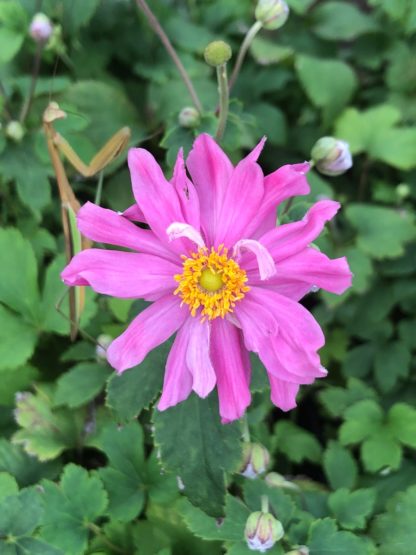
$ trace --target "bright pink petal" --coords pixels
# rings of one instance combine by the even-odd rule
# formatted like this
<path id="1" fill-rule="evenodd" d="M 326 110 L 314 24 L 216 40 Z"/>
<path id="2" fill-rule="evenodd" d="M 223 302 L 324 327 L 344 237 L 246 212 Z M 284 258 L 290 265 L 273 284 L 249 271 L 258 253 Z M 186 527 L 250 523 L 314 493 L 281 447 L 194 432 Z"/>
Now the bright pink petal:
<path id="1" fill-rule="evenodd" d="M 178 257 L 162 245 L 158 238 L 149 230 L 145 230 L 138 227 L 132 223 L 125 217 L 109 209 L 105 209 L 90 202 L 86 202 L 82 207 L 78 213 L 77 218 L 78 228 L 84 236 L 94 241 L 119 246 L 146 253 L 152 254 L 179 261 Z"/>
<path id="2" fill-rule="evenodd" d="M 187 366 L 193 377 L 193 382 L 192 389 L 202 398 L 206 397 L 212 390 L 215 386 L 216 382 L 216 375 L 210 357 L 210 337 L 211 327 L 208 321 L 202 323 L 198 317 L 193 317 L 188 319 L 187 324 L 189 339 L 186 355 Z"/>
<path id="3" fill-rule="evenodd" d="M 134 203 L 134 204 L 125 210 L 122 214 L 124 217 L 132 221 L 138 221 L 136 222 L 146 223 L 146 219 L 142 211 L 136 203 Z"/>
<path id="4" fill-rule="evenodd" d="M 311 190 L 306 178 L 306 174 L 309 170 L 310 165 L 306 162 L 301 164 L 287 165 L 283 166 L 271 174 L 267 175 L 264 179 L 264 195 L 261 206 L 253 223 L 253 227 L 256 231 L 254 236 L 258 237 L 276 226 L 277 212 L 277 208 L 279 204 L 292 197 L 300 195 L 307 195 Z"/>
<path id="5" fill-rule="evenodd" d="M 186 360 L 186 355 L 189 339 L 189 331 L 185 324 L 179 329 L 167 359 L 162 395 L 158 404 L 158 409 L 162 411 L 181 402 L 187 398 L 192 390 L 193 378 L 187 367 Z"/>
<path id="6" fill-rule="evenodd" d="M 273 258 L 264 246 L 258 241 L 250 239 L 243 239 L 234 244 L 233 256 L 238 263 L 241 257 L 241 253 L 246 250 L 252 253 L 256 258 L 258 266 L 258 274 L 261 281 L 267 280 L 276 274 L 276 267 Z"/>
<path id="7" fill-rule="evenodd" d="M 241 333 L 237 328 L 227 321 L 219 318 L 212 321 L 211 342 L 211 357 L 216 373 L 221 418 L 223 423 L 227 423 L 240 418 L 244 413 L 251 400 L 249 385 L 250 364 L 247 352 L 242 343 Z"/>
<path id="8" fill-rule="evenodd" d="M 276 319 L 268 307 L 268 305 L 262 305 L 257 302 L 252 300 L 249 292 L 241 301 L 237 303 L 234 309 L 234 314 L 243 332 L 245 345 L 249 351 L 258 352 L 262 344 L 270 338 L 278 333 L 278 325 Z"/>
<path id="9" fill-rule="evenodd" d="M 183 149 L 181 148 L 178 153 L 177 159 L 174 167 L 173 176 L 171 181 L 176 191 L 181 206 L 185 221 L 199 231 L 200 229 L 200 212 L 199 199 L 195 187 L 188 177 L 187 177 L 183 155 Z"/>
<path id="10" fill-rule="evenodd" d="M 295 408 L 296 406 L 296 397 L 299 390 L 299 385 L 294 383 L 283 381 L 273 376 L 269 375 L 269 379 L 271 388 L 271 399 L 274 405 L 278 407 L 282 410 L 286 412 Z"/>
<path id="11" fill-rule="evenodd" d="M 257 162 L 258 159 L 264 147 L 267 137 L 263 136 L 261 140 L 259 142 L 254 148 L 244 159 L 244 160 L 248 160 L 252 162 Z"/>
<path id="12" fill-rule="evenodd" d="M 129 149 L 128 160 L 132 182 L 134 196 L 138 205 L 145 215 L 146 221 L 162 243 L 168 244 L 168 238 L 165 231 L 172 222 L 184 222 L 184 218 L 178 197 L 174 186 L 165 179 L 161 169 L 154 158 L 148 151 L 138 148 Z M 186 239 L 181 239 L 170 244 L 169 248 L 179 253 L 186 253 L 189 245 Z"/>
<path id="13" fill-rule="evenodd" d="M 241 237 L 250 237 L 250 232 L 253 228 L 252 222 L 259 210 L 263 196 L 263 174 L 260 166 L 249 159 L 240 162 L 235 169 L 226 190 L 221 210 L 214 243 L 216 246 L 223 244 L 227 247 L 232 247 Z"/>
<path id="14" fill-rule="evenodd" d="M 144 298 L 150 301 L 166 293 L 175 289 L 176 283 L 173 276 L 181 271 L 180 266 L 156 256 L 151 255 L 100 249 L 86 249 L 77 254 L 62 272 L 61 277 L 65 284 L 69 286 L 89 285 L 98 293 L 124 298 Z"/>
<path id="15" fill-rule="evenodd" d="M 281 380 L 299 384 L 310 384 L 314 382 L 316 378 L 323 377 L 323 375 L 316 366 L 310 365 L 306 370 L 303 365 L 304 372 L 299 375 L 299 365 L 291 366 L 289 363 L 293 361 L 293 357 L 288 361 L 284 359 L 283 354 L 277 351 L 278 342 L 274 340 L 277 339 L 272 337 L 273 341 L 265 341 L 261 347 L 258 354 L 261 361 L 265 367 L 270 377 L 271 375 Z M 303 360 L 306 355 L 302 352 Z"/>
<path id="16" fill-rule="evenodd" d="M 206 134 L 201 134 L 197 138 L 187 159 L 186 164 L 197 191 L 200 202 L 201 214 L 201 225 L 210 244 L 213 241 L 218 225 L 219 216 L 225 192 L 227 188 L 233 172 L 233 167 L 228 158 L 213 138 Z"/>
<path id="17" fill-rule="evenodd" d="M 180 299 L 171 294 L 168 294 L 156 301 L 138 315 L 130 324 L 123 334 L 114 340 L 107 350 L 107 358 L 110 365 L 120 372 L 137 365 L 141 363 L 148 353 L 150 351 L 165 341 L 176 331 L 180 328 L 189 315 L 189 312 L 186 307 L 180 307 Z"/>

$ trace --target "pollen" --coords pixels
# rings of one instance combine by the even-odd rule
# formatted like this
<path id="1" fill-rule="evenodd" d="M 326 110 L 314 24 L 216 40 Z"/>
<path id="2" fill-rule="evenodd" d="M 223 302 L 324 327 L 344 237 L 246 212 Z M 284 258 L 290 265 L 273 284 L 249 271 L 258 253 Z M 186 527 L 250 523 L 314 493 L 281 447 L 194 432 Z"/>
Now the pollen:
<path id="1" fill-rule="evenodd" d="M 245 271 L 239 267 L 236 261 L 228 256 L 228 249 L 221 245 L 216 249 L 209 250 L 205 247 L 200 248 L 189 256 L 183 256 L 183 273 L 173 277 L 178 282 L 178 286 L 174 293 L 182 298 L 182 305 L 187 304 L 193 317 L 200 313 L 202 318 L 211 320 L 219 317 L 224 318 L 227 313 L 232 312 L 236 303 L 241 300 L 250 289 L 246 284 L 248 278 Z"/>

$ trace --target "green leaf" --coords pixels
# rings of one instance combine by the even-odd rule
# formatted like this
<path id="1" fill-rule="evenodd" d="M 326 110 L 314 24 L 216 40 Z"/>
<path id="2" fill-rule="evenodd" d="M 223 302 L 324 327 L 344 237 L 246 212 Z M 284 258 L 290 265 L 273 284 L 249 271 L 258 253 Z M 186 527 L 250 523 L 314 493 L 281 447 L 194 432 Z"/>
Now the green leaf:
<path id="1" fill-rule="evenodd" d="M 0 229 L 0 266 L 1 270 L 0 291 L 0 301 L 3 302 L 12 309 L 20 313 L 30 320 L 34 320 L 37 312 L 39 297 L 37 282 L 37 265 L 36 258 L 31 245 L 29 241 L 22 236 L 20 232 L 16 229 L 8 228 L 10 229 Z M 6 329 L 3 325 L 1 329 Z"/>
<path id="2" fill-rule="evenodd" d="M 37 457 L 43 462 L 57 457 L 66 449 L 78 446 L 83 425 L 83 414 L 76 414 L 64 409 L 52 409 L 52 396 L 47 388 L 36 387 L 36 394 L 28 393 L 20 394 L 16 403 L 15 418 L 21 429 L 13 435 L 12 441 L 17 444 L 22 444 L 27 453 Z"/>
<path id="3" fill-rule="evenodd" d="M 99 474 L 109 495 L 108 513 L 110 517 L 124 522 L 132 520 L 139 515 L 143 508 L 145 499 L 143 436 L 142 430 L 137 422 L 132 422 L 122 427 L 112 424 L 105 429 L 99 439 L 98 445 L 108 458 L 108 467 L 98 469 Z"/>
<path id="4" fill-rule="evenodd" d="M 0 392 L 0 405 L 3 405 L 11 407 L 15 407 L 15 397 L 17 392 L 27 389 L 39 378 L 39 371 L 35 368 L 29 365 L 24 366 L 13 369 L 8 368 L 0 372 L 1 387 Z"/>
<path id="5" fill-rule="evenodd" d="M 358 443 L 380 431 L 382 426 L 383 414 L 379 405 L 374 400 L 362 400 L 349 407 L 344 414 L 345 421 L 340 430 L 340 438 L 341 444 L 346 445 Z"/>
<path id="6" fill-rule="evenodd" d="M 2 501 L 9 496 L 14 495 L 18 493 L 18 486 L 16 481 L 14 477 L 10 474 L 6 472 L 0 472 L 0 502 L 4 502 Z"/>
<path id="7" fill-rule="evenodd" d="M 342 40 L 352 40 L 366 33 L 373 32 L 378 30 L 378 26 L 373 18 L 359 10 L 355 5 L 342 1 L 329 1 L 319 5 L 312 11 L 313 30 L 318 36 L 324 39 L 337 41 Z"/>
<path id="8" fill-rule="evenodd" d="M 27 19 L 27 15 L 24 9 L 19 3 L 7 1 L 0 1 L 0 64 L 6 63 L 13 59 L 20 49 L 26 36 L 28 23 Z"/>
<path id="9" fill-rule="evenodd" d="M 169 341 L 161 346 L 151 351 L 140 365 L 126 371 L 122 375 L 114 374 L 109 381 L 107 388 L 107 403 L 109 407 L 114 409 L 120 418 L 124 420 L 130 420 L 136 416 L 153 401 L 162 388 L 164 370 L 166 361 L 166 357 L 171 345 Z"/>
<path id="10" fill-rule="evenodd" d="M 416 166 L 416 161 L 414 157 L 414 153 L 416 146 L 416 130 L 412 127 L 395 127 L 401 120 L 400 112 L 396 107 L 387 104 L 374 107 L 362 112 L 354 108 L 347 108 L 336 122 L 335 132 L 336 136 L 347 141 L 353 154 L 357 154 L 366 151 L 370 157 L 379 160 L 399 169 L 408 170 Z"/>
<path id="11" fill-rule="evenodd" d="M 345 63 L 339 60 L 326 60 L 303 55 L 297 57 L 295 66 L 301 83 L 309 99 L 313 105 L 324 110 L 324 116 L 326 120 L 331 120 L 351 99 L 357 87 L 357 80 L 355 75 L 351 68 Z"/>
<path id="12" fill-rule="evenodd" d="M 370 472 L 376 472 L 385 468 L 398 469 L 400 466 L 402 458 L 402 449 L 398 442 L 389 434 L 388 428 L 373 434 L 371 437 L 364 441 L 361 447 L 361 458 L 366 469 Z"/>
<path id="13" fill-rule="evenodd" d="M 351 492 L 346 488 L 342 488 L 330 495 L 328 499 L 328 504 L 334 516 L 342 527 L 352 530 L 365 528 L 367 520 L 373 511 L 375 500 L 375 491 L 372 489 L 362 489 Z"/>
<path id="14" fill-rule="evenodd" d="M 108 366 L 97 363 L 89 363 L 81 362 L 61 376 L 57 381 L 57 387 L 54 399 L 54 405 L 65 405 L 74 408 L 79 407 L 97 396 L 103 388 L 109 376 L 112 372 Z"/>
<path id="15" fill-rule="evenodd" d="M 250 108 L 250 112 L 256 117 L 259 134 L 265 134 L 272 145 L 281 146 L 285 144 L 287 139 L 287 128 L 284 113 L 278 108 L 270 104 L 264 103 L 259 103 Z"/>
<path id="16" fill-rule="evenodd" d="M 38 525 L 42 516 L 43 510 L 42 500 L 38 492 L 33 488 L 28 488 L 23 490 L 17 495 L 6 497 L 0 502 L 0 537 L 9 535 L 19 537 L 31 534 Z"/>
<path id="17" fill-rule="evenodd" d="M 338 531 L 334 520 L 327 518 L 314 522 L 311 527 L 307 543 L 310 555 L 372 555 L 368 545 L 365 541 L 350 532 Z"/>
<path id="18" fill-rule="evenodd" d="M 290 460 L 296 463 L 300 463 L 305 460 L 308 460 L 315 463 L 320 461 L 322 452 L 322 447 L 313 435 L 309 432 L 289 421 L 285 420 L 281 420 L 275 425 L 273 440 L 274 449 L 283 454 Z"/>
<path id="19" fill-rule="evenodd" d="M 64 555 L 63 551 L 52 546 L 36 538 L 30 537 L 22 537 L 17 540 L 15 544 L 17 550 L 12 554 L 21 555 Z M 0 544 L 1 547 L 1 541 Z"/>
<path id="20" fill-rule="evenodd" d="M 336 490 L 340 488 L 345 488 L 352 489 L 355 485 L 357 478 L 358 471 L 357 464 L 354 458 L 351 454 L 349 450 L 345 448 L 335 441 L 330 441 L 328 447 L 324 453 L 323 458 L 323 466 L 327 477 L 332 489 Z"/>
<path id="21" fill-rule="evenodd" d="M 95 520 L 104 514 L 107 506 L 107 497 L 100 479 L 96 476 L 90 476 L 86 470 L 73 464 L 69 464 L 65 468 L 59 485 L 49 481 L 43 481 L 42 485 L 44 489 L 45 511 L 42 522 L 41 533 L 42 538 L 64 551 L 65 555 L 81 555 L 86 551 L 88 540 L 88 526 L 93 524 Z"/>
<path id="22" fill-rule="evenodd" d="M 394 341 L 378 347 L 375 358 L 375 378 L 382 392 L 386 393 L 392 389 L 397 383 L 400 377 L 405 379 L 408 375 L 410 370 L 411 355 L 410 351 L 402 341 Z"/>
<path id="23" fill-rule="evenodd" d="M 275 42 L 261 36 L 257 36 L 250 45 L 250 52 L 257 63 L 263 66 L 277 64 L 290 57 L 294 54 L 294 49 L 288 46 L 279 45 Z"/>
<path id="24" fill-rule="evenodd" d="M 207 515 L 204 511 L 194 506 L 187 500 L 182 500 L 180 504 L 180 512 L 184 519 L 186 524 L 193 534 L 205 540 L 239 541 L 243 537 L 245 524 L 250 513 L 249 509 L 237 498 L 227 494 L 225 506 L 225 518 L 220 522 L 216 519 Z"/>
<path id="25" fill-rule="evenodd" d="M 372 368 L 376 350 L 374 345 L 370 343 L 365 343 L 349 350 L 343 364 L 342 369 L 344 376 L 348 377 L 352 376 L 351 380 L 348 381 L 351 383 L 361 384 L 363 391 L 371 392 L 371 389 L 366 387 L 363 383 L 354 378 L 362 378 L 368 375 Z M 363 398 L 375 396 L 371 394 L 361 398 Z M 357 398 L 356 401 L 361 399 Z"/>
<path id="26" fill-rule="evenodd" d="M 412 486 L 405 492 L 401 492 L 396 495 L 388 503 L 386 512 L 376 517 L 372 530 L 372 534 L 374 538 L 379 545 L 379 555 L 408 555 L 413 546 L 416 545 L 416 528 L 414 522 L 414 516 L 416 512 L 416 486 Z"/>
<path id="27" fill-rule="evenodd" d="M 72 35 L 78 31 L 80 27 L 85 26 L 90 20 L 99 6 L 99 0 L 88 0 L 88 3 L 83 0 L 61 0 L 57 6 L 55 2 L 52 2 L 52 6 L 55 10 L 63 23 L 66 32 Z"/>
<path id="28" fill-rule="evenodd" d="M 187 400 L 163 412 L 155 411 L 153 417 L 155 429 L 155 442 L 160 448 L 162 463 L 180 477 L 185 487 L 184 492 L 193 504 L 200 507 L 207 513 L 214 516 L 222 515 L 225 496 L 225 471 L 235 471 L 241 458 L 240 431 L 237 423 L 224 425 L 220 422 L 216 397 L 212 395 L 207 399 L 202 399 L 192 394 Z"/>
<path id="29" fill-rule="evenodd" d="M 2 331 L 0 335 L 0 370 L 11 369 L 17 368 L 23 364 L 30 358 L 34 351 L 37 340 L 37 334 L 35 329 L 30 325 L 24 322 L 21 317 L 10 311 L 0 304 L 0 328 Z"/>
<path id="30" fill-rule="evenodd" d="M 207 44 L 215 40 L 215 36 L 204 26 L 197 25 L 179 16 L 172 16 L 166 24 L 166 29 L 169 36 L 172 37 L 172 42 L 173 42 L 182 49 L 186 51 L 196 52 L 202 54 Z"/>
<path id="31" fill-rule="evenodd" d="M 399 213 L 389 208 L 356 203 L 347 206 L 345 212 L 346 216 L 350 222 L 357 230 L 357 246 L 375 259 L 392 258 L 403 255 L 405 243 L 416 237 L 416 229 L 413 216 L 408 213 Z"/>
<path id="32" fill-rule="evenodd" d="M 416 449 L 416 410 L 412 407 L 404 403 L 395 403 L 388 413 L 388 425 L 389 429 L 396 439 L 405 445 Z"/>

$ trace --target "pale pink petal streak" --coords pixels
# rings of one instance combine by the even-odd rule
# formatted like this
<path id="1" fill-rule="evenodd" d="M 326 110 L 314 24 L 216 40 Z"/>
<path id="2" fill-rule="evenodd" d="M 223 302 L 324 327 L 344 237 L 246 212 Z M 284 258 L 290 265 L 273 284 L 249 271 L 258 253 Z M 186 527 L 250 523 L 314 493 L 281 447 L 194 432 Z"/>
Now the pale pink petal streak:
<path id="1" fill-rule="evenodd" d="M 210 348 L 211 325 L 208 321 L 202 322 L 196 317 L 190 317 L 186 324 L 188 328 L 189 340 L 186 355 L 187 366 L 193 377 L 193 382 L 192 389 L 202 398 L 206 397 L 212 390 L 215 386 L 216 382 L 216 375 L 211 361 Z"/>
<path id="2" fill-rule="evenodd" d="M 243 251 L 248 251 L 254 255 L 257 261 L 260 280 L 267 280 L 276 274 L 276 267 L 273 258 L 265 247 L 258 241 L 250 239 L 241 239 L 234 245 L 233 256 L 239 262 Z"/>
<path id="3" fill-rule="evenodd" d="M 127 369 L 140 364 L 150 351 L 165 341 L 182 326 L 184 322 L 189 316 L 189 311 L 184 307 L 180 308 L 180 300 L 171 294 L 168 294 L 152 304 L 138 315 L 129 325 L 123 334 L 122 334 L 113 341 L 107 350 L 107 357 L 108 361 L 118 372 L 122 372 Z"/>
<path id="4" fill-rule="evenodd" d="M 200 233 L 191 225 L 179 222 L 174 222 L 169 225 L 166 231 L 170 242 L 181 238 L 187 238 L 198 247 L 205 247 L 205 243 Z"/>

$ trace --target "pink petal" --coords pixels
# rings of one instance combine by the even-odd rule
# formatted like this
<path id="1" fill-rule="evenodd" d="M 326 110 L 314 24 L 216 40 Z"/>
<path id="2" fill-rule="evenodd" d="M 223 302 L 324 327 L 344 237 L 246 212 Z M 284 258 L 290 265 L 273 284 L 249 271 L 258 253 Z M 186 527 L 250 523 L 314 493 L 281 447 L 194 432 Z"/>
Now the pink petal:
<path id="1" fill-rule="evenodd" d="M 305 176 L 309 169 L 310 165 L 306 162 L 301 164 L 287 165 L 283 166 L 271 174 L 267 175 L 264 179 L 264 195 L 261 206 L 253 224 L 253 229 L 256 229 L 255 236 L 256 238 L 276 226 L 277 212 L 277 208 L 279 204 L 292 197 L 300 195 L 307 195 L 310 191 L 310 187 Z"/>
<path id="2" fill-rule="evenodd" d="M 269 375 L 277 378 L 281 380 L 299 384 L 310 384 L 314 382 L 317 377 L 323 377 L 317 368 L 311 365 L 303 375 L 295 372 L 299 367 L 291 367 L 288 361 L 284 360 L 283 356 L 277 350 L 276 342 L 275 342 L 273 337 L 273 341 L 265 341 L 259 351 L 259 357 L 266 369 Z"/>
<path id="3" fill-rule="evenodd" d="M 325 200 L 317 203 L 312 206 L 301 221 L 285 224 L 273 229 L 261 237 L 259 240 L 268 250 L 277 264 L 277 274 L 278 276 L 279 262 L 288 257 L 292 256 L 305 249 L 321 232 L 326 222 L 334 217 L 340 207 L 339 203 L 331 200 Z M 255 269 L 256 263 L 253 255 L 248 254 L 243 257 L 244 268 L 249 269 Z"/>
<path id="4" fill-rule="evenodd" d="M 242 251 L 247 250 L 251 252 L 256 258 L 258 266 L 259 275 L 261 280 L 267 280 L 276 274 L 276 267 L 273 258 L 264 246 L 260 242 L 249 239 L 242 239 L 234 245 L 233 255 L 238 262 Z"/>
<path id="5" fill-rule="evenodd" d="M 240 418 L 244 413 L 251 400 L 249 385 L 250 364 L 247 352 L 242 343 L 241 332 L 234 326 L 227 321 L 219 318 L 212 321 L 211 340 L 211 357 L 216 373 L 221 418 L 223 423 L 227 423 Z"/>
<path id="6" fill-rule="evenodd" d="M 252 300 L 249 291 L 241 301 L 237 303 L 234 309 L 234 313 L 240 326 L 243 331 L 245 344 L 248 350 L 255 352 L 259 351 L 261 345 L 271 337 L 278 333 L 278 325 L 276 319 L 269 309 L 267 305 L 262 305 L 257 302 Z"/>
<path id="7" fill-rule="evenodd" d="M 296 397 L 299 390 L 299 385 L 281 380 L 269 374 L 269 379 L 271 387 L 271 399 L 274 405 L 278 407 L 282 410 L 286 412 L 293 409 L 297 406 L 296 403 Z"/>
<path id="8" fill-rule="evenodd" d="M 138 315 L 129 325 L 125 332 L 113 341 L 107 350 L 107 358 L 110 365 L 120 372 L 137 365 L 141 363 L 148 353 L 150 351 L 168 339 L 173 333 L 179 329 L 189 315 L 189 312 L 186 307 L 180 308 L 180 299 L 171 294 L 168 294 L 156 301 Z"/>
<path id="9" fill-rule="evenodd" d="M 84 285 L 90 285 L 96 292 L 122 298 L 144 298 L 149 300 L 157 298 L 166 293 L 175 289 L 176 283 L 173 276 L 181 272 L 180 266 L 156 256 L 111 250 L 95 249 L 86 249 L 76 255 L 61 273 L 61 278 L 67 286 Z"/>
<path id="10" fill-rule="evenodd" d="M 259 142 L 254 148 L 244 159 L 244 160 L 248 160 L 252 162 L 257 162 L 258 159 L 264 147 L 267 137 L 263 136 L 261 140 Z"/>
<path id="11" fill-rule="evenodd" d="M 138 221 L 136 222 L 146 223 L 146 219 L 142 211 L 136 203 L 134 203 L 134 204 L 125 210 L 122 214 L 124 217 L 132 221 Z"/>
<path id="12" fill-rule="evenodd" d="M 179 329 L 167 359 L 162 395 L 158 404 L 158 409 L 162 411 L 181 402 L 187 398 L 192 390 L 192 386 L 193 378 L 187 367 L 186 360 L 186 352 L 188 347 L 189 337 L 189 331 L 185 324 Z"/>
<path id="13" fill-rule="evenodd" d="M 248 282 L 251 285 L 257 285 L 265 289 L 274 291 L 293 300 L 298 301 L 302 299 L 307 293 L 311 292 L 311 284 L 298 281 L 277 275 L 266 281 L 261 280 L 259 274 L 258 270 L 251 270 L 247 272 Z"/>
<path id="14" fill-rule="evenodd" d="M 133 192 L 137 203 L 145 215 L 146 221 L 153 231 L 158 237 L 162 243 L 167 244 L 168 238 L 165 231 L 172 222 L 183 222 L 184 218 L 178 197 L 175 189 L 172 184 L 167 181 L 164 176 L 161 169 L 154 158 L 148 151 L 138 148 L 129 149 L 128 158 L 128 162 L 132 180 Z M 182 239 L 170 244 L 169 248 L 179 253 L 186 253 L 189 246 L 186 239 Z"/>
<path id="15" fill-rule="evenodd" d="M 234 170 L 224 196 L 216 233 L 214 244 L 217 246 L 223 244 L 227 247 L 231 247 L 242 237 L 246 237 L 250 236 L 250 230 L 254 229 L 252 224 L 254 216 L 257 214 L 263 198 L 263 174 L 260 166 L 249 159 L 241 161 Z"/>
<path id="16" fill-rule="evenodd" d="M 146 253 L 157 255 L 179 261 L 179 258 L 166 248 L 162 244 L 155 235 L 151 231 L 141 229 L 132 223 L 122 215 L 108 209 L 105 209 L 90 202 L 88 202 L 82 206 L 77 216 L 78 227 L 83 235 L 94 241 L 119 246 Z"/>
<path id="17" fill-rule="evenodd" d="M 189 370 L 193 377 L 193 383 L 192 388 L 200 397 L 205 398 L 212 390 L 215 386 L 216 382 L 216 375 L 210 357 L 210 325 L 208 321 L 203 322 L 197 317 L 188 318 L 187 324 L 189 339 L 186 355 L 186 362 Z"/>
<path id="18" fill-rule="evenodd" d="M 206 134 L 201 134 L 197 138 L 187 159 L 186 164 L 197 191 L 200 202 L 201 212 L 201 225 L 205 233 L 206 237 L 208 243 L 212 243 L 217 229 L 219 216 L 223 200 L 224 195 L 233 172 L 233 167 L 228 158 L 213 138 Z"/>
<path id="19" fill-rule="evenodd" d="M 177 159 L 174 167 L 173 176 L 171 181 L 176 190 L 178 198 L 180 202 L 185 221 L 199 231 L 200 227 L 200 208 L 198 195 L 194 186 L 187 176 L 185 166 L 183 155 L 183 149 L 181 148 L 178 153 Z"/>

